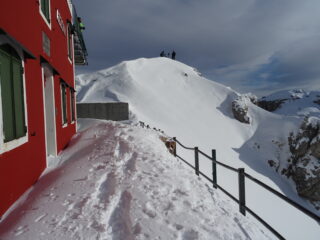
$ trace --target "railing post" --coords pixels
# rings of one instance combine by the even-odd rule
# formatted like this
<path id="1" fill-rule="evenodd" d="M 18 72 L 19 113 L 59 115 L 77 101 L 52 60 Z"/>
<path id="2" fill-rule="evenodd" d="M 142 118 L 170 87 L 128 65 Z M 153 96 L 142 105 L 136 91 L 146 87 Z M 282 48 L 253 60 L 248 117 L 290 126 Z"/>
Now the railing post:
<path id="1" fill-rule="evenodd" d="M 217 188 L 217 176 L 216 161 L 215 163 L 216 159 L 216 151 L 214 148 L 212 151 L 212 173 L 213 187 L 216 188 Z"/>
<path id="2" fill-rule="evenodd" d="M 195 152 L 195 171 L 196 175 L 200 176 L 199 175 L 199 151 L 198 147 L 196 147 L 194 148 Z"/>
<path id="3" fill-rule="evenodd" d="M 178 156 L 177 155 L 176 148 L 177 150 L 177 144 L 176 137 L 173 137 L 173 142 L 174 140 L 175 144 L 173 152 L 174 157 Z"/>
<path id="4" fill-rule="evenodd" d="M 246 211 L 245 206 L 246 205 L 245 198 L 245 172 L 244 168 L 239 168 L 238 170 L 239 188 L 239 211 L 244 215 L 246 215 Z"/>

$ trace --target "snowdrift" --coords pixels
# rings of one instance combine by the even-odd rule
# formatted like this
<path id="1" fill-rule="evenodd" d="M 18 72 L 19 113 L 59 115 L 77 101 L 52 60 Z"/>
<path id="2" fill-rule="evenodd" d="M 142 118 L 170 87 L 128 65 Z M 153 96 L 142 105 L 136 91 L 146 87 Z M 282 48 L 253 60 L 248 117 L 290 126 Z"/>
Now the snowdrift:
<path id="1" fill-rule="evenodd" d="M 167 240 L 182 239 L 272 239 L 272 235 L 259 224 L 255 223 L 254 219 L 242 216 L 238 211 L 238 207 L 220 192 L 216 192 L 203 181 L 195 176 L 189 168 L 176 160 L 167 150 L 156 132 L 135 126 L 108 121 L 94 121 L 80 121 L 81 130 L 74 138 L 70 145 L 58 158 L 52 159 L 58 166 L 45 174 L 25 197 L 25 201 L 18 206 L 0 225 L 0 239 L 5 240 L 19 239 L 28 240 L 35 240 L 106 239 L 131 240 L 136 239 L 160 239 Z"/>

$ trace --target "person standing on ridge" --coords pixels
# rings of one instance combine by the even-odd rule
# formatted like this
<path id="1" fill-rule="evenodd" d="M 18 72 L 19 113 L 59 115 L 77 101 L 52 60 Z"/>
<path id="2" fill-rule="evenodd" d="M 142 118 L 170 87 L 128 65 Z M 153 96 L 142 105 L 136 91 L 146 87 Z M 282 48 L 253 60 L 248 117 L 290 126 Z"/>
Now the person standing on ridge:
<path id="1" fill-rule="evenodd" d="M 173 50 L 171 54 L 171 58 L 174 60 L 175 60 L 176 54 L 177 53 Z"/>
<path id="2" fill-rule="evenodd" d="M 165 54 L 163 50 L 160 54 L 160 57 L 164 57 Z"/>

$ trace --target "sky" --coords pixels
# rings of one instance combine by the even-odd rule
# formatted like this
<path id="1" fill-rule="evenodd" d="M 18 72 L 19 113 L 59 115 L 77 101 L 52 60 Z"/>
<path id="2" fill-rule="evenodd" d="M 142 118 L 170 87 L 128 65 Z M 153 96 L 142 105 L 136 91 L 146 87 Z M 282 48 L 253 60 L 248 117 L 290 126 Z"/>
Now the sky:
<path id="1" fill-rule="evenodd" d="M 206 77 L 230 87 L 241 93 L 250 92 L 261 96 L 276 91 L 285 89 L 302 88 L 308 90 L 320 90 L 320 0 L 184 0 L 73 0 L 79 14 L 86 27 L 84 35 L 89 55 L 89 66 L 77 67 L 77 74 L 91 72 L 111 67 L 123 61 L 144 57 L 149 58 L 158 56 L 163 49 L 167 53 L 175 50 L 177 60 L 196 68 Z"/>

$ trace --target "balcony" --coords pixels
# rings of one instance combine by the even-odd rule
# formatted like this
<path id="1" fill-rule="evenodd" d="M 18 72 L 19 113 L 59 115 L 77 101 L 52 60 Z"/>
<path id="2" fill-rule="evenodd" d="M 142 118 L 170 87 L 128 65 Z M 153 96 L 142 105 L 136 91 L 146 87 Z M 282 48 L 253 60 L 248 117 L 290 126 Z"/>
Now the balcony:
<path id="1" fill-rule="evenodd" d="M 80 27 L 80 23 L 79 23 L 77 14 L 75 9 L 73 6 L 73 21 L 74 47 L 74 59 L 75 65 L 86 65 L 88 64 L 87 59 L 87 51 L 82 33 L 82 31 Z"/>

